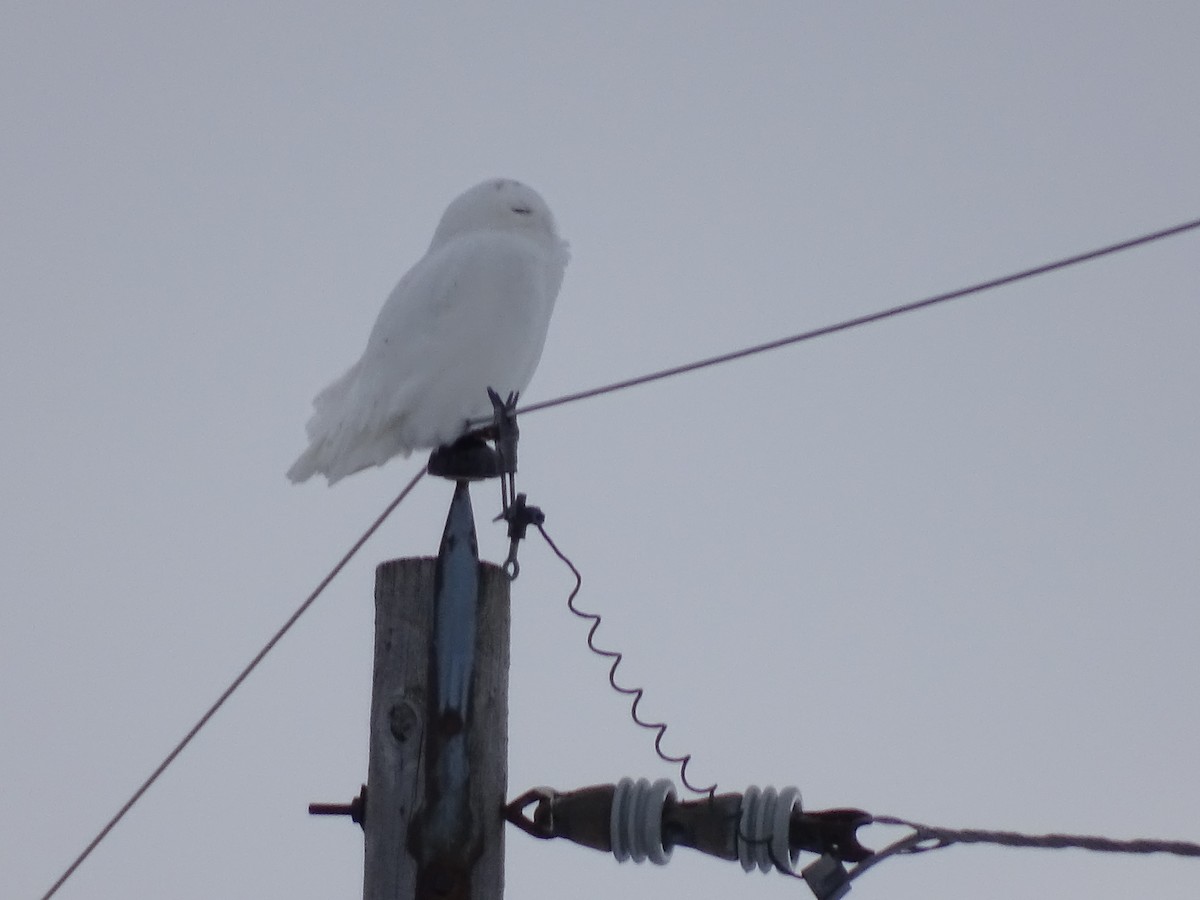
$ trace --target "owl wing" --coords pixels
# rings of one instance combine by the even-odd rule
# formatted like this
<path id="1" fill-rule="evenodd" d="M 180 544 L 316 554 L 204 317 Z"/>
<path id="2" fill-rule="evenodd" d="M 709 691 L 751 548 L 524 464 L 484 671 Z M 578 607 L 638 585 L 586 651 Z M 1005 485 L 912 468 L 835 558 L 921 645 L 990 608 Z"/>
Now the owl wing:
<path id="1" fill-rule="evenodd" d="M 566 260 L 562 246 L 550 247 L 522 235 L 486 231 L 466 234 L 430 251 L 400 281 L 380 311 L 362 358 L 314 400 L 315 411 L 307 426 L 310 446 L 287 474 L 297 482 L 321 471 L 332 482 L 356 471 L 421 448 L 447 443 L 464 432 L 468 421 L 490 413 L 485 388 L 492 387 L 502 393 L 524 390 L 538 361 Z"/>

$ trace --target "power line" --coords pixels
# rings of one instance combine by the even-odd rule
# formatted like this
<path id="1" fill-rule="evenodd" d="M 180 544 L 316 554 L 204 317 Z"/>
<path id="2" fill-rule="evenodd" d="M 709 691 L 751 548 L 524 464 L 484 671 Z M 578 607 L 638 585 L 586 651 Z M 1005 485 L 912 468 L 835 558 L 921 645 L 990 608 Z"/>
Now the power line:
<path id="1" fill-rule="evenodd" d="M 532 404 L 517 410 L 521 414 L 543 410 L 669 378 L 792 345 L 964 297 L 1076 265 L 1200 228 L 1200 218 L 1187 222 L 989 280 L 966 287 L 846 320 L 833 324 L 729 352 Z"/>
<path id="2" fill-rule="evenodd" d="M 42 900 L 49 900 L 164 772 L 266 656 L 309 608 L 334 579 L 407 496 L 426 473 L 424 466 L 374 521 L 294 612 L 229 685 L 217 699 L 84 849 L 43 896 Z"/>
<path id="3" fill-rule="evenodd" d="M 552 408 L 706 368 L 846 330 L 1065 268 L 1200 228 L 1200 218 L 1184 223 L 959 289 L 850 319 L 808 331 L 526 406 L 516 411 L 521 414 Z M 312 592 L 231 683 L 212 705 L 84 849 L 43 896 L 42 900 L 49 900 L 163 773 L 327 587 L 407 496 L 426 473 L 424 466 L 388 505 Z M 475 426 L 487 424 L 488 420 L 469 423 Z"/>

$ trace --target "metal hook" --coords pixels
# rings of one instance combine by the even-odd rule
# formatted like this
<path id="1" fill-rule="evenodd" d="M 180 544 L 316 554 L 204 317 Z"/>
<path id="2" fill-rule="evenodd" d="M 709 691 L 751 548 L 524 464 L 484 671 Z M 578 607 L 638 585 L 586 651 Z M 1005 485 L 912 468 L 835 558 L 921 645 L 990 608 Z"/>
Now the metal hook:
<path id="1" fill-rule="evenodd" d="M 553 819 L 553 803 L 558 793 L 549 787 L 539 787 L 529 790 L 504 807 L 504 818 L 535 838 L 546 840 L 556 836 Z M 538 804 L 532 819 L 525 814 L 525 810 L 535 802 Z"/>
<path id="2" fill-rule="evenodd" d="M 519 542 L 524 539 L 529 525 L 540 526 L 545 522 L 545 516 L 541 509 L 527 504 L 525 493 L 515 494 L 514 499 L 494 521 L 505 520 L 508 524 L 508 535 L 510 539 L 509 552 L 503 566 L 511 582 L 518 577 L 520 568 L 517 556 Z"/>
<path id="3" fill-rule="evenodd" d="M 517 556 L 517 549 L 518 541 L 514 538 L 510 543 L 510 547 L 508 555 L 502 566 L 502 567 L 510 582 L 514 581 L 518 578 L 520 571 L 520 565 Z"/>

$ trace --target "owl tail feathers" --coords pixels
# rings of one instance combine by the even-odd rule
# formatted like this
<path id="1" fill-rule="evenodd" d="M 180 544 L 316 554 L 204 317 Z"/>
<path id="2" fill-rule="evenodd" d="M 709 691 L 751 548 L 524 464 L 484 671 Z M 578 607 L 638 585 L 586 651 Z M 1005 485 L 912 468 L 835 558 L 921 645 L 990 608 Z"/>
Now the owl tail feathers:
<path id="1" fill-rule="evenodd" d="M 310 444 L 287 472 L 288 479 L 294 483 L 304 482 L 315 474 L 325 474 L 330 484 L 350 473 L 346 472 L 336 475 L 331 474 L 339 457 L 344 455 L 343 441 L 336 440 L 337 435 L 345 430 L 340 424 L 340 411 L 346 408 L 348 396 L 357 378 L 359 364 L 355 364 L 339 378 L 322 390 L 313 401 L 314 412 L 305 428 Z"/>
<path id="2" fill-rule="evenodd" d="M 304 451 L 287 472 L 288 479 L 294 483 L 304 482 L 317 473 L 324 475 L 330 485 L 356 472 L 375 466 L 381 466 L 394 456 L 407 457 L 412 453 L 412 449 L 397 444 L 394 435 L 384 433 L 357 444 L 350 448 L 337 448 L 324 438 L 318 438 Z"/>
<path id="3" fill-rule="evenodd" d="M 307 448 L 293 464 L 286 473 L 287 478 L 294 483 L 302 483 L 318 473 L 325 473 L 320 458 L 321 441 L 316 441 Z M 334 479 L 330 479 L 330 483 L 333 483 Z"/>
<path id="4" fill-rule="evenodd" d="M 310 444 L 287 472 L 287 477 L 294 483 L 304 482 L 317 473 L 324 475 L 330 485 L 351 474 L 375 466 L 381 466 L 394 456 L 408 457 L 413 449 L 404 416 L 395 416 L 382 420 L 368 414 L 372 404 L 357 394 L 358 363 L 324 390 L 314 399 L 314 412 L 306 427 Z"/>
<path id="5" fill-rule="evenodd" d="M 367 468 L 381 466 L 395 456 L 407 458 L 413 449 L 402 436 L 402 421 L 377 430 L 361 430 L 348 428 L 342 423 L 323 421 L 319 411 L 309 426 L 310 445 L 297 459 L 286 474 L 293 483 L 304 482 L 316 474 L 324 475 L 330 486 L 345 477 Z"/>

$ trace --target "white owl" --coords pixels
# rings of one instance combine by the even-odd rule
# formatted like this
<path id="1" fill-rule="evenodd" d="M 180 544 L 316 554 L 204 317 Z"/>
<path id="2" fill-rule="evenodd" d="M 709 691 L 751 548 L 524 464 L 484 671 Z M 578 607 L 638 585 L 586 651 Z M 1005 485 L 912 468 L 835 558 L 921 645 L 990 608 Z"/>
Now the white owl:
<path id="1" fill-rule="evenodd" d="M 503 397 L 526 388 L 540 359 L 548 326 L 569 255 L 566 242 L 559 238 L 552 214 L 538 192 L 515 180 L 493 178 L 466 191 L 447 206 L 426 253 L 402 278 L 384 304 L 359 362 L 315 397 L 313 414 L 306 426 L 309 445 L 286 474 L 296 483 L 320 472 L 332 484 L 347 475 L 417 449 L 438 447 L 463 435 L 469 421 L 491 417 L 492 409 L 486 391 L 490 387 Z"/>

